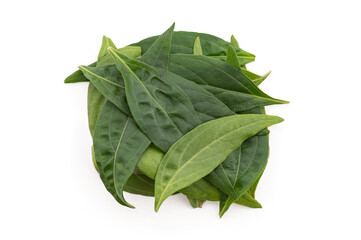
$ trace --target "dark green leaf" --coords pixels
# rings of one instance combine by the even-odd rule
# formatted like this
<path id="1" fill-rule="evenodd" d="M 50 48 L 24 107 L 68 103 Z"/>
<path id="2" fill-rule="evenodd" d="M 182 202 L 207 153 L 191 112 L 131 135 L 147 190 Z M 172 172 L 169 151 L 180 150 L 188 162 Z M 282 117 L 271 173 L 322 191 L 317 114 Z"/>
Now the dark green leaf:
<path id="1" fill-rule="evenodd" d="M 204 55 L 225 60 L 227 48 L 232 44 L 217 37 L 208 34 L 193 32 L 178 31 L 180 32 L 174 32 L 171 45 L 171 54 L 176 53 L 193 54 L 194 41 L 198 37 L 202 39 L 201 46 L 203 55 Z M 239 62 L 243 65 L 248 63 L 254 61 L 255 57 L 254 55 L 236 47 L 236 51 L 238 58 Z M 159 36 L 155 36 L 148 38 L 141 41 L 131 45 L 136 46 L 140 46 L 142 49 L 142 53 L 147 52 L 150 47 L 156 40 Z"/>
<path id="2" fill-rule="evenodd" d="M 152 143 L 164 151 L 167 151 L 170 147 L 175 142 L 184 134 L 200 124 L 201 122 L 188 97 L 179 87 L 172 83 L 161 78 L 158 72 L 152 69 L 148 70 L 144 69 L 144 73 L 148 76 L 141 80 L 129 67 L 122 58 L 125 56 L 113 49 L 109 49 L 112 55 L 118 69 L 121 73 L 125 82 L 125 91 L 128 104 L 134 118 L 141 130 L 148 136 Z"/>
<path id="3" fill-rule="evenodd" d="M 197 198 L 192 198 L 187 196 L 187 198 L 189 201 L 189 202 L 193 208 L 202 208 L 203 203 L 204 205 L 205 200 L 195 199 Z"/>
<path id="4" fill-rule="evenodd" d="M 132 174 L 136 166 L 137 162 L 150 143 L 149 139 L 140 131 L 133 120 L 121 111 L 114 105 L 108 101 L 104 106 L 98 119 L 94 133 L 94 153 L 97 167 L 98 167 L 100 176 L 106 188 L 115 198 L 120 204 L 131 207 L 134 207 L 126 202 L 123 196 L 123 189 L 128 179 Z"/>
<path id="5" fill-rule="evenodd" d="M 174 24 L 166 31 L 156 40 L 142 57 L 142 61 L 150 65 L 151 66 L 158 67 L 163 69 L 167 69 L 169 61 L 169 57 L 171 45 L 172 35 L 174 28 L 175 24 Z"/>
<path id="6" fill-rule="evenodd" d="M 270 97 L 264 93 L 246 76 L 238 69 L 235 68 L 224 62 L 204 56 L 200 56 L 180 54 L 175 54 L 170 57 L 169 71 L 174 73 L 203 86 L 228 106 L 233 111 L 243 111 L 260 106 L 275 104 L 287 103 L 287 101 L 278 100 Z"/>
<path id="7" fill-rule="evenodd" d="M 154 196 L 154 181 L 143 174 L 141 173 L 133 173 L 129 178 L 124 188 L 124 191 L 131 193 L 136 194 L 147 196 Z"/>

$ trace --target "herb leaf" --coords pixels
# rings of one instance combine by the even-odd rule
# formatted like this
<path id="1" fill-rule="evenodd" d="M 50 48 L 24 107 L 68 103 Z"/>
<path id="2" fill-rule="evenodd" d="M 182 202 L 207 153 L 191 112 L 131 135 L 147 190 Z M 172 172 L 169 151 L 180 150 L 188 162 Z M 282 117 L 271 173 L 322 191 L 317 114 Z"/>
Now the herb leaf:
<path id="1" fill-rule="evenodd" d="M 168 196 L 200 179 L 211 172 L 215 168 L 233 151 L 239 147 L 244 140 L 254 135 L 261 130 L 269 126 L 284 121 L 280 117 L 272 116 L 247 114 L 242 115 L 236 115 L 222 118 L 205 123 L 199 126 L 184 136 L 171 147 L 162 160 L 157 172 L 155 183 L 155 209 L 157 212 L 161 204 Z"/>
<path id="2" fill-rule="evenodd" d="M 97 167 L 98 167 L 100 176 L 107 189 L 115 198 L 120 204 L 133 208 L 133 206 L 126 202 L 123 196 L 123 189 L 128 179 L 132 174 L 136 166 L 137 162 L 150 143 L 149 139 L 140 131 L 134 121 L 128 116 L 118 109 L 115 105 L 108 101 L 104 106 L 97 122 L 94 134 L 94 153 Z"/>

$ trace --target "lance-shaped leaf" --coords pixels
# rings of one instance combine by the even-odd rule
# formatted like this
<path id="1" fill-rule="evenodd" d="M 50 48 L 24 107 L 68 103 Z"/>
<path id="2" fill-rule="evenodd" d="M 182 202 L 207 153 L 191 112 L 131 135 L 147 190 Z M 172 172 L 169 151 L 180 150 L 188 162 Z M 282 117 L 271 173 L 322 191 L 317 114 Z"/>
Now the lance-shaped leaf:
<path id="1" fill-rule="evenodd" d="M 232 33 L 231 38 L 231 45 L 237 49 L 237 48 L 241 48 L 240 47 L 238 42 Z"/>
<path id="2" fill-rule="evenodd" d="M 206 181 L 201 179 L 179 191 L 188 197 L 200 200 L 206 200 L 215 201 L 219 200 L 219 191 L 213 186 Z M 164 156 L 164 153 L 154 147 L 150 146 L 143 154 L 139 161 L 138 160 L 137 166 L 141 172 L 142 172 L 151 179 L 155 179 L 156 173 L 159 165 L 161 161 Z"/>
<path id="3" fill-rule="evenodd" d="M 266 166 L 268 157 L 268 138 L 267 134 L 262 136 L 254 136 L 246 140 L 242 145 L 238 156 L 234 158 L 227 158 L 227 160 L 223 162 L 221 166 L 216 168 L 214 172 L 224 181 L 230 181 L 237 196 L 230 195 L 227 200 L 227 202 L 224 207 L 220 211 L 220 215 L 223 215 L 230 205 L 233 202 L 245 193 L 253 184 L 261 174 Z"/>
<path id="4" fill-rule="evenodd" d="M 130 111 L 126 101 L 125 92 L 124 82 L 116 67 L 113 65 L 109 65 L 101 67 L 95 67 L 81 66 L 79 67 L 84 74 L 104 97 L 115 105 L 121 110 L 125 113 L 130 114 Z"/>
<path id="5" fill-rule="evenodd" d="M 230 45 L 227 49 L 226 63 L 227 63 L 232 66 L 233 66 L 238 69 L 240 69 L 240 65 L 238 60 L 237 57 L 236 53 L 233 47 L 231 46 Z"/>
<path id="6" fill-rule="evenodd" d="M 161 79 L 165 79 L 173 84 L 174 84 L 184 91 L 184 92 L 188 97 L 192 104 L 195 110 L 198 114 L 201 121 L 204 122 L 217 118 L 236 114 L 230 110 L 226 105 L 212 94 L 206 90 L 201 86 L 180 76 L 165 70 L 158 68 L 154 68 L 143 62 L 133 59 L 127 57 L 122 54 L 122 58 L 131 69 L 139 78 L 143 77 L 144 70 L 150 72 L 155 71 L 159 73 Z"/>
<path id="7" fill-rule="evenodd" d="M 201 179 L 185 188 L 178 191 L 182 193 L 188 197 L 199 202 L 199 203 L 205 200 L 214 201 L 220 201 L 220 193 L 217 188 L 208 183 L 203 179 Z M 143 154 L 137 164 L 138 169 L 147 176 L 152 179 L 154 179 L 159 165 L 161 161 L 164 156 L 164 153 L 157 149 L 151 146 L 149 146 Z M 240 197 L 239 197 L 235 203 L 246 206 L 253 207 L 259 207 L 260 204 L 255 200 L 251 197 L 250 193 L 247 192 Z"/>
<path id="8" fill-rule="evenodd" d="M 173 25 L 160 36 L 157 39 L 150 47 L 147 51 L 142 57 L 141 60 L 146 63 L 152 66 L 157 67 L 164 69 L 167 69 L 169 60 L 169 56 L 170 52 L 172 36 L 175 24 L 173 22 Z"/>
<path id="9" fill-rule="evenodd" d="M 270 97 L 264 93 L 246 76 L 238 69 L 235 68 L 224 62 L 220 61 L 204 56 L 200 56 L 180 54 L 175 54 L 170 57 L 169 71 L 181 76 L 196 83 L 201 85 L 213 94 L 228 106 L 233 112 L 248 110 L 260 106 L 287 103 L 286 101 L 275 99 Z"/>
<path id="10" fill-rule="evenodd" d="M 93 136 L 94 131 L 97 120 L 100 113 L 103 107 L 107 100 L 104 97 L 96 88 L 92 83 L 89 83 L 88 90 L 88 100 L 87 104 L 88 110 L 88 117 L 89 129 L 92 136 Z M 101 60 L 106 56 L 110 54 L 107 54 L 107 48 L 111 46 L 115 48 L 115 46 L 111 39 L 104 36 L 103 35 L 103 39 L 102 43 L 101 48 L 98 54 L 98 61 L 94 64 L 98 67 L 106 65 L 106 61 L 105 60 L 102 64 Z M 80 70 L 81 74 L 83 74 Z"/>
<path id="11" fill-rule="evenodd" d="M 262 76 L 260 76 L 256 74 L 251 72 L 244 68 L 241 68 L 241 70 L 248 78 L 252 80 L 254 84 L 258 86 L 259 85 L 270 75 L 271 71 L 268 72 Z"/>
<path id="12" fill-rule="evenodd" d="M 81 70 L 77 70 L 72 74 L 67 77 L 64 81 L 66 83 L 89 82 L 89 79 L 85 77 Z M 141 48 L 136 46 L 125 46 L 127 47 L 119 48 L 118 50 L 127 56 L 134 58 L 140 57 L 141 53 Z M 87 65 L 90 67 L 103 66 L 103 65 L 112 64 L 112 59 L 109 55 L 105 55 L 107 59 L 101 60 L 103 59 L 98 59 L 99 63 L 100 61 L 100 65 L 99 66 L 98 62 L 91 63 L 93 64 Z M 102 47 L 105 46 L 105 51 L 109 46 L 104 45 L 104 40 L 105 40 L 109 42 L 104 36 L 103 39 Z M 97 55 L 100 56 L 100 55 L 101 54 Z"/>
<path id="13" fill-rule="evenodd" d="M 254 199 L 254 192 L 260 177 L 266 166 L 269 152 L 268 137 L 269 132 L 268 129 L 264 129 L 256 135 L 246 140 L 241 147 L 227 157 L 228 158 L 207 176 L 207 180 L 228 194 L 221 197 L 220 204 L 220 216 L 222 216 L 228 209 L 233 202 L 241 200 L 241 203 L 251 204 L 251 207 L 256 207 L 260 204 Z M 246 112 L 242 112 L 242 114 L 265 114 L 264 108 L 256 108 Z"/>
<path id="14" fill-rule="evenodd" d="M 154 145 L 165 151 L 184 134 L 200 124 L 201 122 L 188 97 L 178 86 L 160 78 L 158 72 L 144 69 L 144 72 L 147 76 L 142 81 L 129 67 L 122 58 L 122 54 L 113 49 L 108 49 L 113 57 L 117 67 L 124 79 L 125 85 L 125 91 L 128 104 L 133 117 L 142 131 L 147 135 Z"/>
<path id="15" fill-rule="evenodd" d="M 284 120 L 275 116 L 271 116 L 252 114 L 244 114 L 226 117 L 211 121 L 203 124 L 194 129 L 179 140 L 171 147 L 164 157 L 159 165 L 155 181 L 155 210 L 157 211 L 164 200 L 175 192 L 195 182 L 208 174 L 224 161 L 227 156 L 241 145 L 243 141 L 254 135 L 263 129 Z"/>
<path id="16" fill-rule="evenodd" d="M 213 58 L 216 58 L 224 60 L 226 59 L 226 52 L 228 47 L 232 44 L 225 41 L 215 36 L 208 34 L 193 32 L 180 31 L 175 33 L 174 31 L 171 44 L 171 54 L 178 53 L 193 54 L 194 42 L 197 37 L 203 40 L 201 42 L 202 51 L 203 55 L 209 56 Z M 236 46 L 236 51 L 239 62 L 243 65 L 248 63 L 254 61 L 255 57 L 254 55 L 243 50 Z M 132 44 L 132 46 L 140 46 L 142 49 L 142 53 L 146 53 L 153 43 L 157 40 L 158 36 L 154 36 L 143 40 L 137 43 Z"/>
<path id="17" fill-rule="evenodd" d="M 197 37 L 194 43 L 193 52 L 194 55 L 203 55 L 202 48 L 201 44 L 200 39 L 201 38 Z"/>
<path id="18" fill-rule="evenodd" d="M 154 196 L 154 180 L 153 180 L 149 178 L 145 175 L 139 172 L 134 172 L 129 178 L 124 188 L 124 191 L 135 194 L 137 194 L 145 196 Z"/>
<path id="19" fill-rule="evenodd" d="M 123 194 L 124 188 L 128 179 L 132 174 L 136 166 L 137 162 L 145 150 L 149 146 L 150 141 L 138 128 L 133 119 L 128 116 L 118 109 L 115 105 L 108 101 L 104 106 L 98 119 L 94 133 L 94 153 L 97 167 L 98 167 L 100 176 L 106 188 L 115 198 L 119 203 L 125 206 L 134 207 L 125 201 Z"/>

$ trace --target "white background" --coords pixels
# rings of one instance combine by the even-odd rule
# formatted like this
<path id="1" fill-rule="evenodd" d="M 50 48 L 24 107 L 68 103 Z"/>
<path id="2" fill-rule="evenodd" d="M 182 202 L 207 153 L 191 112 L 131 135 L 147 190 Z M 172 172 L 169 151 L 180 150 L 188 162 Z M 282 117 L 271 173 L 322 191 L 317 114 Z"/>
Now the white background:
<path id="1" fill-rule="evenodd" d="M 361 200 L 360 185 L 361 181 L 360 98 L 361 39 L 360 28 L 361 18 L 359 1 L 307 1 L 151 1 L 1 1 L 0 6 L 0 64 L 1 68 L 0 103 L 1 108 L 0 129 L 1 172 L 0 177 L 0 239 L 230 239 L 361 239 Z M 87 83 L 65 85 L 62 80 L 80 65 L 92 63 L 96 58 L 103 34 L 109 37 L 120 47 L 166 30 L 175 21 L 177 30 L 205 32 L 227 39 L 234 33 L 242 48 L 257 55 L 256 62 L 249 64 L 249 68 L 260 74 L 273 70 L 270 76 L 260 87 L 272 97 L 289 100 L 291 104 L 268 107 L 268 113 L 285 117 L 285 122 L 270 128 L 271 152 L 267 168 L 256 194 L 264 209 L 252 209 L 235 205 L 219 220 L 217 203 L 207 202 L 202 209 L 192 209 L 183 196 L 173 196 L 166 200 L 158 213 L 153 212 L 154 199 L 129 194 L 125 197 L 138 208 L 134 210 L 119 206 L 107 192 L 92 165 L 90 152 L 91 138 L 88 131 L 86 105 Z"/>

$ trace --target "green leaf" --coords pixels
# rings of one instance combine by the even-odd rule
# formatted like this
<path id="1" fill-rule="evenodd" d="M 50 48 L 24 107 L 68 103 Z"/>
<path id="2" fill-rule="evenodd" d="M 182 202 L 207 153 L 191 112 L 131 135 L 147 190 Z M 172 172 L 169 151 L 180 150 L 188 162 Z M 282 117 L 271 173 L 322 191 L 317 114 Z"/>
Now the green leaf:
<path id="1" fill-rule="evenodd" d="M 239 44 L 235 37 L 234 36 L 233 34 L 231 37 L 231 45 L 237 49 L 238 47 L 239 49 Z"/>
<path id="2" fill-rule="evenodd" d="M 189 202 L 193 208 L 202 208 L 203 203 L 204 205 L 205 200 L 195 199 L 197 198 L 192 198 L 187 196 L 187 198 L 189 201 Z"/>
<path id="3" fill-rule="evenodd" d="M 104 97 L 115 105 L 126 114 L 130 114 L 130 111 L 126 101 L 125 95 L 125 91 L 124 82 L 119 72 L 114 65 L 109 65 L 101 67 L 95 67 L 81 66 L 79 67 L 84 74 Z"/>
<path id="4" fill-rule="evenodd" d="M 192 104 L 195 110 L 198 114 L 201 121 L 204 122 L 217 118 L 232 115 L 234 114 L 226 105 L 212 94 L 206 90 L 201 86 L 180 76 L 170 72 L 163 69 L 157 68 L 152 67 L 143 62 L 138 61 L 134 59 L 129 58 L 123 55 L 122 58 L 135 74 L 139 77 L 143 77 L 144 69 L 151 72 L 155 71 L 159 73 L 161 79 L 165 79 L 173 84 L 174 84 L 184 91 L 184 92 L 188 97 Z"/>
<path id="5" fill-rule="evenodd" d="M 164 151 L 168 150 L 174 142 L 175 142 L 187 132 L 200 124 L 201 122 L 188 97 L 180 88 L 168 81 L 162 79 L 157 71 L 153 70 L 149 71 L 145 69 L 146 77 L 142 80 L 132 71 L 121 57 L 125 56 L 113 49 L 109 49 L 119 70 L 124 78 L 126 98 L 131 112 L 140 129 L 148 136 L 152 143 Z"/>
<path id="6" fill-rule="evenodd" d="M 246 192 L 246 193 L 241 196 L 240 198 L 235 201 L 235 203 L 245 206 L 253 208 L 262 208 L 262 206 L 255 198 L 251 196 L 252 195 Z"/>
<path id="7" fill-rule="evenodd" d="M 208 174 L 220 164 L 224 161 L 227 156 L 241 145 L 243 141 L 254 135 L 263 129 L 284 120 L 275 116 L 271 116 L 252 114 L 245 114 L 243 115 L 236 115 L 222 118 L 205 123 L 197 127 L 179 140 L 171 147 L 159 165 L 155 181 L 155 210 L 157 211 L 164 200 L 175 192 L 195 182 Z"/>
<path id="8" fill-rule="evenodd" d="M 142 61 L 152 66 L 157 67 L 164 69 L 168 69 L 169 58 L 172 36 L 175 24 L 173 22 L 173 25 L 160 36 L 159 37 L 151 46 L 143 56 Z"/>
<path id="9" fill-rule="evenodd" d="M 255 194 L 256 190 L 257 187 L 261 177 L 262 177 L 264 171 L 262 171 L 261 175 L 256 179 L 258 180 L 256 180 L 248 191 L 251 197 L 255 198 Z"/>
<path id="10" fill-rule="evenodd" d="M 149 139 L 139 130 L 133 119 L 132 119 L 121 111 L 114 105 L 108 101 L 104 106 L 98 119 L 94 133 L 94 153 L 97 167 L 98 167 L 100 176 L 106 188 L 120 204 L 133 208 L 133 206 L 126 202 L 123 195 L 123 191 L 127 181 L 134 171 L 137 162 L 150 143 Z"/>
<path id="11" fill-rule="evenodd" d="M 193 54 L 194 42 L 197 37 L 202 38 L 201 46 L 203 55 L 209 56 L 214 58 L 218 58 L 224 60 L 226 59 L 226 52 L 228 47 L 232 44 L 225 41 L 215 36 L 208 34 L 193 32 L 178 31 L 180 32 L 174 32 L 173 34 L 171 46 L 171 54 L 178 53 Z M 238 47 L 235 47 L 239 62 L 243 65 L 248 63 L 254 61 L 255 57 L 254 55 L 243 50 Z M 154 36 L 143 40 L 137 43 L 132 44 L 132 46 L 140 46 L 142 49 L 142 53 L 147 52 L 150 47 L 156 40 L 159 36 Z"/>
<path id="12" fill-rule="evenodd" d="M 83 73 L 79 70 L 76 71 L 72 74 L 67 77 L 64 81 L 64 83 L 70 83 L 85 82 L 89 82 L 89 79 L 86 78 Z M 89 65 L 91 67 L 95 67 L 97 64 L 97 62 L 95 62 Z"/>
<path id="13" fill-rule="evenodd" d="M 227 49 L 226 63 L 227 63 L 232 66 L 238 69 L 240 69 L 240 65 L 235 51 L 233 47 L 231 46 L 230 45 Z"/>
<path id="14" fill-rule="evenodd" d="M 90 83 L 88 87 L 88 100 L 87 104 L 88 110 L 88 117 L 89 129 L 92 136 L 93 136 L 94 131 L 96 123 L 98 119 L 100 113 L 107 100 L 104 97 L 95 87 L 94 85 Z"/>
<path id="15" fill-rule="evenodd" d="M 124 188 L 124 191 L 134 194 L 137 194 L 147 196 L 154 196 L 154 180 L 153 180 L 149 178 L 145 175 L 141 173 L 136 173 L 135 171 L 129 178 Z"/>
<path id="16" fill-rule="evenodd" d="M 219 191 L 209 183 L 202 179 L 201 179 L 179 191 L 188 197 L 195 198 L 201 200 L 206 200 L 215 201 L 219 200 Z M 139 161 L 138 160 L 137 166 L 141 172 L 142 172 L 151 179 L 155 179 L 156 173 L 159 165 L 161 161 L 164 156 L 164 153 L 154 147 L 150 146 L 143 154 Z"/>
<path id="17" fill-rule="evenodd" d="M 132 58 L 136 58 L 140 56 L 141 54 L 141 48 L 136 46 L 125 46 L 127 47 L 119 48 L 118 50 L 123 53 L 123 54 Z M 66 78 L 64 82 L 67 83 L 87 82 L 89 82 L 89 79 L 85 77 L 81 70 L 78 70 Z M 102 66 L 110 64 L 113 64 L 112 59 L 109 55 L 106 55 L 106 59 L 101 59 L 99 65 L 97 61 L 93 63 L 87 66 L 91 67 Z M 107 50 L 108 46 L 104 49 Z M 104 44 L 103 42 L 102 47 Z M 101 51 L 103 51 L 102 48 Z M 99 55 L 101 55 L 100 52 Z"/>
<path id="18" fill-rule="evenodd" d="M 262 205 L 256 200 L 248 193 L 247 192 L 244 194 L 236 200 L 226 196 L 227 195 L 222 195 L 220 202 L 220 207 L 219 216 L 222 217 L 229 208 L 233 202 L 241 205 L 253 208 L 262 208 Z"/>
<path id="19" fill-rule="evenodd" d="M 200 39 L 201 38 L 197 37 L 194 43 L 193 52 L 194 55 L 203 55 L 202 50 L 201 41 L 200 43 Z"/>
<path id="20" fill-rule="evenodd" d="M 258 75 L 251 72 L 244 68 L 241 68 L 241 70 L 248 78 L 252 80 L 254 84 L 258 86 L 259 85 L 270 75 L 271 71 L 267 72 L 265 75 L 261 76 Z"/>
<path id="21" fill-rule="evenodd" d="M 224 62 L 204 56 L 200 56 L 180 54 L 171 55 L 171 56 L 168 70 L 187 79 L 201 85 L 229 107 L 233 112 L 249 110 L 259 106 L 288 103 L 287 101 L 280 100 L 272 98 L 263 92 L 245 75 L 238 69 L 235 68 Z"/>

